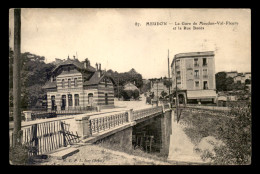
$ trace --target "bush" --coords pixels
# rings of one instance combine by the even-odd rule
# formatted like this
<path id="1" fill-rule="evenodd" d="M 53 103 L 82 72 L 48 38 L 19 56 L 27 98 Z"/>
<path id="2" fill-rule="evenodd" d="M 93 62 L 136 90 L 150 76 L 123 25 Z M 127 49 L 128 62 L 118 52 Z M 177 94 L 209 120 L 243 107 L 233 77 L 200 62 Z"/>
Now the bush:
<path id="1" fill-rule="evenodd" d="M 140 95 L 138 90 L 136 89 L 137 90 L 132 91 L 134 90 L 122 90 L 121 93 L 121 97 L 122 95 L 124 99 L 127 100 L 131 99 L 133 97 L 135 99 L 137 99 L 139 96 Z"/>
<path id="2" fill-rule="evenodd" d="M 28 150 L 29 148 L 27 146 L 23 145 L 18 145 L 14 147 L 10 147 L 9 150 L 9 156 L 10 164 L 17 165 L 23 165 L 28 164 L 30 159 L 29 157 Z"/>
<path id="3" fill-rule="evenodd" d="M 250 164 L 251 162 L 251 103 L 249 102 L 248 104 L 243 106 L 233 107 L 230 114 L 235 116 L 235 118 L 229 118 L 227 122 L 225 122 L 223 127 L 218 130 L 218 134 L 223 140 L 227 147 L 223 147 L 216 149 L 217 153 L 216 152 L 217 156 L 214 160 L 217 164 L 236 164 L 241 165 Z"/>
<path id="4" fill-rule="evenodd" d="M 132 94 L 132 95 L 134 99 L 138 99 L 139 97 L 139 91 L 136 89 L 135 89 Z"/>

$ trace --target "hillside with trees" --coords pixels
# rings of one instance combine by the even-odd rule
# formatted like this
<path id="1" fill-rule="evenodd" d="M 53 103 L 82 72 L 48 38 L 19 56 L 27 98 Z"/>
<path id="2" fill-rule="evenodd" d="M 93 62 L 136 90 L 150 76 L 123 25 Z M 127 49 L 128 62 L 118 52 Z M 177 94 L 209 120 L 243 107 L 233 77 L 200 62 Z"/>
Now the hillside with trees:
<path id="1" fill-rule="evenodd" d="M 49 77 L 50 75 L 51 70 L 56 66 L 51 64 L 47 64 L 44 62 L 45 58 L 46 57 L 37 55 L 27 52 L 24 53 L 21 53 L 21 64 L 20 68 L 21 88 L 21 107 L 25 109 L 27 108 L 34 107 L 39 97 L 44 97 L 44 92 L 42 88 L 41 88 L 45 83 Z M 13 107 L 13 63 L 14 53 L 12 49 L 9 49 L 9 107 Z"/>

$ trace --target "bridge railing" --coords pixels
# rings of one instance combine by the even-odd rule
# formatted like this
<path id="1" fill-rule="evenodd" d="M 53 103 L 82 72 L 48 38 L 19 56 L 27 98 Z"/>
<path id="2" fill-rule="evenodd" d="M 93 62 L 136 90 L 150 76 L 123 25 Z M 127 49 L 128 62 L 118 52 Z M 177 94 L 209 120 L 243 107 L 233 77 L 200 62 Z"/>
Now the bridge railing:
<path id="1" fill-rule="evenodd" d="M 159 112 L 162 112 L 162 106 L 159 106 L 157 107 L 144 109 L 133 111 L 133 120 L 136 120 L 147 117 L 148 116 L 155 114 Z"/>
<path id="2" fill-rule="evenodd" d="M 132 109 L 116 113 L 106 114 L 102 116 L 102 115 L 91 116 L 89 115 L 84 115 L 75 118 L 76 124 L 77 124 L 78 134 L 82 139 L 88 138 L 89 137 L 98 135 L 98 133 L 102 133 L 124 125 L 126 124 L 133 123 L 137 120 L 156 114 L 164 112 L 163 111 L 163 106 L 159 106 L 157 107 L 149 108 L 137 110 Z"/>
<path id="3" fill-rule="evenodd" d="M 91 135 L 113 128 L 117 127 L 126 123 L 129 122 L 128 116 L 128 112 L 121 112 L 123 113 L 119 113 L 111 115 L 95 118 L 89 120 L 90 134 Z"/>

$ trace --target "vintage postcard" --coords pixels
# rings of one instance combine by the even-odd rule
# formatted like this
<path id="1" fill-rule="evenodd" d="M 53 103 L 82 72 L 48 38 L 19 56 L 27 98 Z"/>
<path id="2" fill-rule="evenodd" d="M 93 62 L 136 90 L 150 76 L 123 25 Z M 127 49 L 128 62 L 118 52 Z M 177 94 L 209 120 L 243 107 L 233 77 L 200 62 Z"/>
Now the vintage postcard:
<path id="1" fill-rule="evenodd" d="M 246 9 L 168 8 L 22 8 L 9 10 L 9 133 L 10 137 L 9 160 L 10 165 L 250 165 L 252 153 L 251 148 L 251 9 Z"/>

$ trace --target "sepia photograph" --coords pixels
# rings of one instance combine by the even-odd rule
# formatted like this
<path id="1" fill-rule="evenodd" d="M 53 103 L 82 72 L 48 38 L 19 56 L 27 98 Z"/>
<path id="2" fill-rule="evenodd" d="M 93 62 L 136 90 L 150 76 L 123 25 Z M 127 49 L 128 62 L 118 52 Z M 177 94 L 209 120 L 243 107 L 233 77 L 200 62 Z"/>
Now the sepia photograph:
<path id="1" fill-rule="evenodd" d="M 9 165 L 43 166 L 90 165 L 164 166 L 193 165 L 252 165 L 251 78 L 251 9 L 246 8 L 80 8 L 9 8 Z"/>

